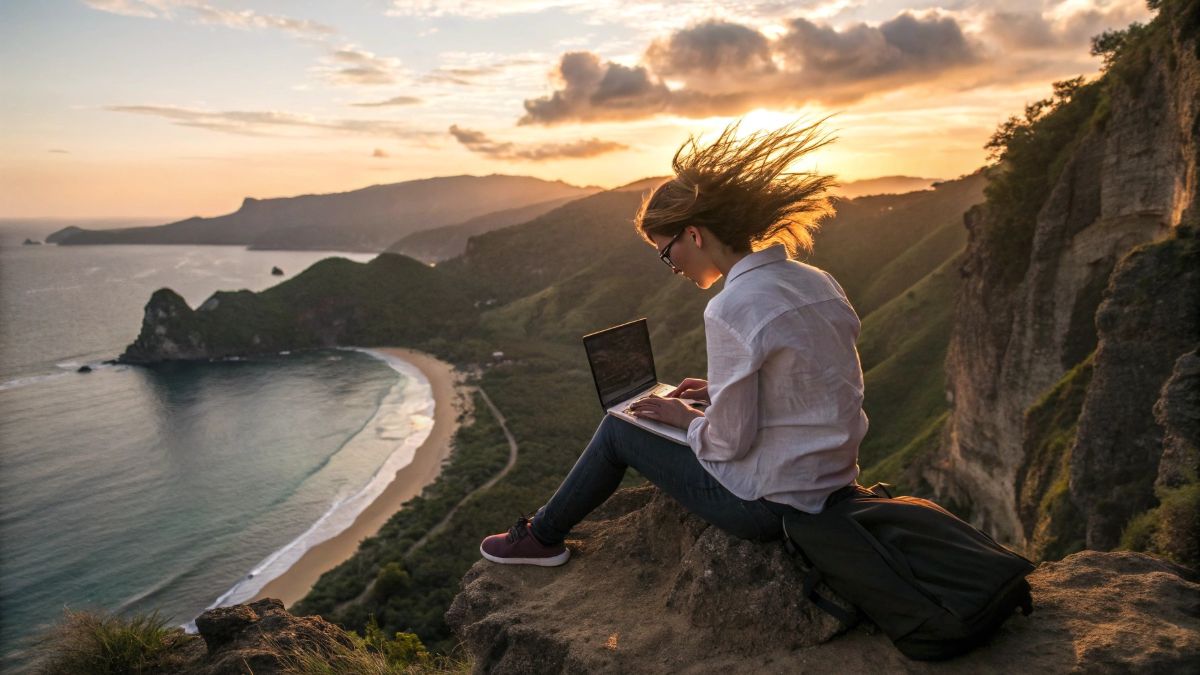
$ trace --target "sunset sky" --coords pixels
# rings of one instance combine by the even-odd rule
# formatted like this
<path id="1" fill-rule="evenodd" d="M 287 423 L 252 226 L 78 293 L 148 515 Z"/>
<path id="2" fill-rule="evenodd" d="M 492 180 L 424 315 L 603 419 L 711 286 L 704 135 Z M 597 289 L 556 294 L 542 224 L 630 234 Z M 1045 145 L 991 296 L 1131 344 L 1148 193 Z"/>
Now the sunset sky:
<path id="1" fill-rule="evenodd" d="M 689 134 L 709 135 L 740 116 L 747 131 L 837 112 L 830 125 L 840 139 L 814 159 L 811 166 L 846 181 L 891 174 L 951 178 L 972 171 L 987 160 L 982 146 L 1000 121 L 1050 92 L 1051 81 L 1098 72 L 1099 60 L 1088 53 L 1090 35 L 1150 17 L 1143 0 L 860 2 L 854 0 L 687 2 L 544 0 L 283 0 L 244 2 L 217 0 L 3 0 L 0 14 L 0 217 L 215 216 L 236 210 L 245 196 L 269 197 L 338 191 L 437 175 L 507 173 L 610 187 L 669 171 L 670 156 Z"/>

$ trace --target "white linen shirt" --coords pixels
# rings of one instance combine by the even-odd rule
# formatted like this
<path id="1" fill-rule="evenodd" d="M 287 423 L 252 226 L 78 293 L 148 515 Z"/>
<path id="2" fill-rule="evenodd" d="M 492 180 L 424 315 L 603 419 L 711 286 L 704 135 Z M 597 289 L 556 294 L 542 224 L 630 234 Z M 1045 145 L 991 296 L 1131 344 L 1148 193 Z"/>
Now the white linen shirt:
<path id="1" fill-rule="evenodd" d="M 855 346 L 861 323 L 839 283 L 825 270 L 788 258 L 785 247 L 777 245 L 746 255 L 729 270 L 723 289 L 708 302 L 704 315 L 708 358 L 709 405 L 704 416 L 693 419 L 687 430 L 688 443 L 705 469 L 733 494 L 744 500 L 766 499 L 812 513 L 820 512 L 828 495 L 858 478 L 857 451 L 869 425 L 862 407 L 864 386 L 861 366 Z"/>

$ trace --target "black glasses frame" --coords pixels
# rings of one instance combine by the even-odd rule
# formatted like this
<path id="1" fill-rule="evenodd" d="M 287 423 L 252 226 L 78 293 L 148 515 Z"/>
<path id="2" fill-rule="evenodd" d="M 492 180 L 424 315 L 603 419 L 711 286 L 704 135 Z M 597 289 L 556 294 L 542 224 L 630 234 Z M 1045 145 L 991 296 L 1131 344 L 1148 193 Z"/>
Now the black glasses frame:
<path id="1" fill-rule="evenodd" d="M 678 240 L 685 230 L 680 230 L 659 252 L 659 259 L 673 270 L 678 270 L 679 268 L 674 265 L 669 256 L 669 252 L 674 243 Z"/>

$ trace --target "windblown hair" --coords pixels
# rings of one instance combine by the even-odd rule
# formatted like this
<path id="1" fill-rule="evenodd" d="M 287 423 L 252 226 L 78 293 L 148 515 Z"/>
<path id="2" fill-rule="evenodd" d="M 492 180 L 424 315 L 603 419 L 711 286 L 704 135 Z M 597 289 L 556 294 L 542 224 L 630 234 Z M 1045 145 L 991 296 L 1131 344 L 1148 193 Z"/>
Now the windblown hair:
<path id="1" fill-rule="evenodd" d="M 693 135 L 675 153 L 672 163 L 675 176 L 654 189 L 643 202 L 633 223 L 644 239 L 653 244 L 650 234 L 673 237 L 689 225 L 706 227 L 723 243 L 739 253 L 758 250 L 775 243 L 784 243 L 790 256 L 811 252 L 813 243 L 812 232 L 819 227 L 818 221 L 828 210 L 828 201 L 824 193 L 837 184 L 833 176 L 787 170 L 797 159 L 835 140 L 822 129 L 823 119 L 803 126 L 796 122 L 774 131 L 753 133 L 739 141 L 735 135 L 742 120 L 729 124 L 717 139 L 701 148 Z"/>

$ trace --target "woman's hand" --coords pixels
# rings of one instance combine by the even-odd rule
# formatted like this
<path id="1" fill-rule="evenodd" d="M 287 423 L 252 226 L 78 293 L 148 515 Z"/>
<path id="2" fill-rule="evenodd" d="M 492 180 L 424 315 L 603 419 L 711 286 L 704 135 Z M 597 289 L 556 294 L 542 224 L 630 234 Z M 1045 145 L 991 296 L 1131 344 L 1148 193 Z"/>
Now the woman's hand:
<path id="1" fill-rule="evenodd" d="M 686 378 L 673 390 L 666 395 L 667 398 L 683 398 L 701 401 L 707 403 L 711 402 L 708 392 L 708 384 L 706 380 L 695 378 Z"/>
<path id="2" fill-rule="evenodd" d="M 652 395 L 634 402 L 630 407 L 631 412 L 635 417 L 647 419 L 663 423 L 676 428 L 687 429 L 693 419 L 703 416 L 703 412 L 692 407 L 678 398 L 668 398 Z"/>

